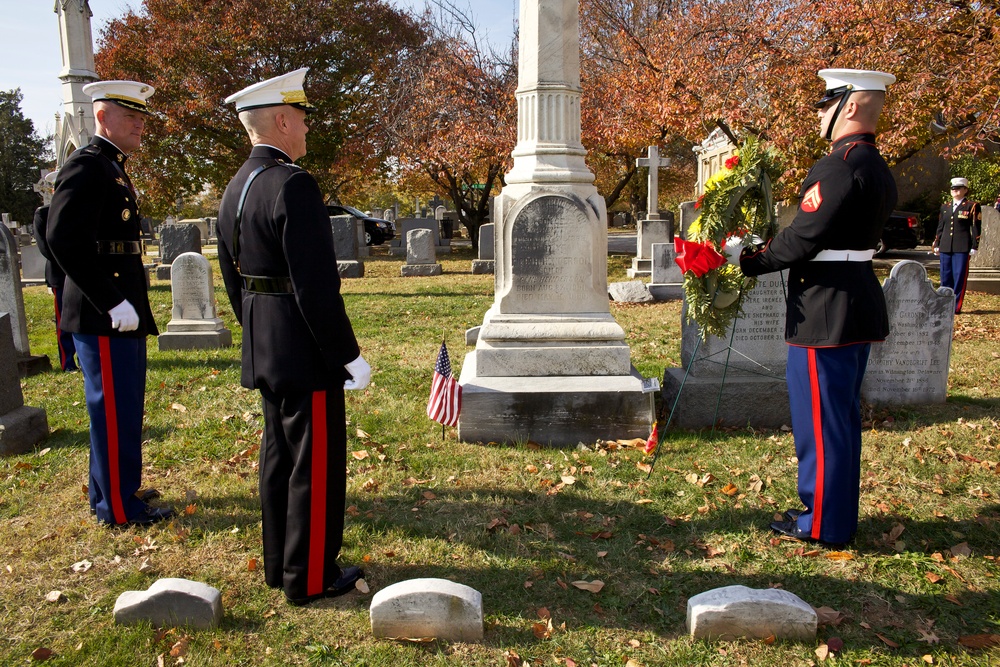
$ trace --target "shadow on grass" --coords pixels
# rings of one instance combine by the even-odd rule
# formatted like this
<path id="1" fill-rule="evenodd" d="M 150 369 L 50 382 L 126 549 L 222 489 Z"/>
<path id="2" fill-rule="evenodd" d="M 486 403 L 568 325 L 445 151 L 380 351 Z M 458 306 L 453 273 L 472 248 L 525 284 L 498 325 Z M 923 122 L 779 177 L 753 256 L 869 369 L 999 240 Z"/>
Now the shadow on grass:
<path id="1" fill-rule="evenodd" d="M 889 650 L 876 632 L 900 645 L 894 654 L 921 656 L 929 649 L 915 628 L 927 619 L 935 619 L 934 630 L 943 642 L 937 651 L 966 653 L 956 640 L 962 635 L 996 632 L 995 610 L 1000 607 L 1000 592 L 965 583 L 951 566 L 949 549 L 961 533 L 977 560 L 1000 553 L 1000 506 L 989 505 L 970 521 L 929 520 L 916 522 L 893 516 L 863 517 L 857 539 L 844 556 L 819 546 L 778 539 L 767 530 L 773 514 L 768 510 L 724 508 L 686 520 L 667 519 L 650 504 L 594 500 L 567 488 L 557 495 L 486 488 L 434 489 L 435 497 L 428 501 L 416 486 L 409 491 L 374 498 L 359 495 L 347 499 L 359 509 L 349 523 L 359 525 L 375 542 L 361 546 L 374 556 L 365 566 L 372 589 L 417 577 L 445 578 L 472 586 L 483 593 L 485 612 L 495 619 L 485 642 L 498 648 L 536 640 L 522 619 L 535 619 L 538 607 L 548 607 L 555 622 L 683 635 L 687 598 L 707 590 L 730 585 L 789 590 L 816 607 L 825 606 L 840 610 L 849 620 L 840 627 L 820 630 L 820 636 L 841 635 L 852 649 Z M 419 564 L 403 562 L 376 542 L 389 535 L 434 551 Z M 597 596 L 572 587 L 572 581 L 602 579 L 606 585 Z M 906 546 L 898 553 L 890 532 L 896 523 L 904 523 Z M 487 566 L 467 566 L 469 550 L 483 552 Z M 855 562 L 850 575 L 837 576 L 844 558 Z M 939 577 L 936 584 L 926 577 L 930 572 Z"/>

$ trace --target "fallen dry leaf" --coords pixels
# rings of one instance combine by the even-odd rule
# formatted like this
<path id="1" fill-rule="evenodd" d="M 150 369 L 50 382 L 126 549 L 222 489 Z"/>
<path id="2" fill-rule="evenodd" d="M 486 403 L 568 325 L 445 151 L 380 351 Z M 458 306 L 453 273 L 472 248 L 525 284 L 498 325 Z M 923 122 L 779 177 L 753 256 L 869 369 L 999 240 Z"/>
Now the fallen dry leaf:
<path id="1" fill-rule="evenodd" d="M 45 596 L 45 600 L 50 603 L 54 603 L 59 602 L 65 599 L 65 598 L 60 590 L 52 590 Z"/>
<path id="2" fill-rule="evenodd" d="M 356 434 L 359 439 L 366 440 L 370 440 L 371 436 L 366 432 L 359 428 L 356 430 Z"/>
<path id="3" fill-rule="evenodd" d="M 255 571 L 258 566 L 258 560 L 255 558 L 249 558 L 247 566 L 248 571 Z"/>
<path id="4" fill-rule="evenodd" d="M 575 476 L 569 475 L 562 475 L 561 478 L 562 483 L 566 485 L 571 485 L 575 484 L 576 480 Z"/>
<path id="5" fill-rule="evenodd" d="M 187 505 L 184 509 L 184 514 L 189 516 L 194 514 L 196 511 L 196 504 L 191 504 Z"/>
<path id="6" fill-rule="evenodd" d="M 825 553 L 825 557 L 830 560 L 837 561 L 845 561 L 854 559 L 854 555 L 848 552 L 837 551 Z"/>
<path id="7" fill-rule="evenodd" d="M 888 638 L 882 635 L 883 634 L 876 633 L 876 636 L 884 643 L 891 648 L 899 648 L 899 644 Z"/>
<path id="8" fill-rule="evenodd" d="M 933 656 L 929 654 L 924 654 L 926 655 L 922 656 L 922 661 L 927 664 L 933 664 L 934 660 Z"/>
<path id="9" fill-rule="evenodd" d="M 355 583 L 355 588 L 360 592 L 364 594 L 369 594 L 370 589 L 365 580 L 363 579 L 358 579 Z"/>
<path id="10" fill-rule="evenodd" d="M 817 621 L 819 626 L 837 626 L 844 620 L 845 616 L 840 611 L 824 606 L 823 607 L 815 608 L 814 609 L 817 614 Z"/>
<path id="11" fill-rule="evenodd" d="M 53 655 L 53 651 L 46 647 L 39 647 L 34 650 L 31 654 L 32 659 L 38 661 L 44 661 L 49 659 Z"/>
<path id="12" fill-rule="evenodd" d="M 605 585 L 603 581 L 599 580 L 596 580 L 589 582 L 581 580 L 572 582 L 571 582 L 573 586 L 583 590 L 589 591 L 593 593 L 597 593 L 601 591 Z"/>
<path id="13" fill-rule="evenodd" d="M 624 667 L 642 667 L 642 665 L 636 661 L 630 658 L 626 662 Z"/>
<path id="14" fill-rule="evenodd" d="M 553 628 L 551 618 L 549 618 L 537 623 L 533 624 L 532 629 L 533 634 L 539 639 L 547 639 L 552 636 Z"/>
<path id="15" fill-rule="evenodd" d="M 358 450 L 352 452 L 352 457 L 357 460 L 363 460 L 369 458 L 369 452 L 366 450 Z"/>
<path id="16" fill-rule="evenodd" d="M 82 560 L 72 565 L 72 569 L 74 572 L 83 573 L 88 571 L 93 565 L 91 561 L 87 560 Z"/>
<path id="17" fill-rule="evenodd" d="M 814 652 L 820 662 L 825 661 L 829 655 L 830 652 L 828 647 L 826 644 L 822 644 L 814 650 Z"/>
<path id="18" fill-rule="evenodd" d="M 971 556 L 971 549 L 966 541 L 949 548 L 952 554 L 957 557 L 967 557 Z"/>
<path id="19" fill-rule="evenodd" d="M 737 494 L 739 490 L 735 484 L 731 483 L 727 483 L 721 490 L 722 493 L 729 496 L 733 496 Z"/>
<path id="20" fill-rule="evenodd" d="M 925 578 L 932 583 L 937 583 L 939 582 L 944 578 L 939 575 L 935 573 L 929 572 L 925 574 Z"/>
<path id="21" fill-rule="evenodd" d="M 140 564 L 138 571 L 141 573 L 145 573 L 151 571 L 153 568 L 148 558 L 144 558 Z"/>
<path id="22" fill-rule="evenodd" d="M 960 636 L 958 640 L 961 645 L 967 648 L 980 649 L 991 648 L 1000 646 L 1000 635 L 994 634 L 979 634 L 975 635 Z"/>
<path id="23" fill-rule="evenodd" d="M 171 405 L 171 409 L 184 413 L 187 412 L 187 408 L 183 405 L 179 403 L 174 403 Z"/>
<path id="24" fill-rule="evenodd" d="M 547 607 L 540 607 L 536 613 L 539 619 L 544 620 L 551 619 L 551 614 Z"/>
<path id="25" fill-rule="evenodd" d="M 432 500 L 437 498 L 436 494 L 433 494 L 435 493 L 428 491 L 426 491 L 421 494 L 424 499 L 428 500 Z"/>
<path id="26" fill-rule="evenodd" d="M 636 462 L 636 468 L 643 472 L 650 473 L 652 470 L 652 465 L 640 462 Z"/>

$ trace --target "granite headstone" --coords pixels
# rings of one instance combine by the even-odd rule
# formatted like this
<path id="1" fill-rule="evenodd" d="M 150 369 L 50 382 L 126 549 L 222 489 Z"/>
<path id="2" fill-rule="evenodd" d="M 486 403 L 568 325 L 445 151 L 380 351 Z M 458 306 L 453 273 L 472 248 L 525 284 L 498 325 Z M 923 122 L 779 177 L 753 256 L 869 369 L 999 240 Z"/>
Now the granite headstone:
<path id="1" fill-rule="evenodd" d="M 11 231 L 4 225 L 0 225 L 0 311 L 10 315 L 6 322 L 10 330 L 18 358 L 17 362 L 18 374 L 22 377 L 33 375 L 50 369 L 51 365 L 47 357 L 43 355 L 31 355 L 18 261 L 17 243 Z"/>
<path id="2" fill-rule="evenodd" d="M 359 240 L 355 218 L 349 215 L 342 215 L 330 217 L 332 227 L 338 272 L 341 278 L 360 278 L 364 276 L 364 263 L 358 260 Z"/>
<path id="3" fill-rule="evenodd" d="M 480 226 L 479 230 L 478 259 L 472 261 L 472 274 L 493 274 L 495 269 L 495 223 L 488 223 Z"/>
<path id="4" fill-rule="evenodd" d="M 33 446 L 47 437 L 48 429 L 46 413 L 44 409 L 25 406 L 18 373 L 18 353 L 13 344 L 9 314 L 0 312 L 0 455 L 11 455 L 23 453 L 30 450 Z"/>
<path id="5" fill-rule="evenodd" d="M 159 252 L 160 264 L 156 270 L 157 279 L 170 279 L 170 266 L 175 259 L 182 254 L 189 252 L 201 253 L 202 248 L 201 231 L 197 225 L 186 223 L 175 223 L 168 225 L 163 225 L 160 230 L 159 237 Z"/>
<path id="6" fill-rule="evenodd" d="M 165 332 L 158 336 L 159 350 L 194 349 L 212 349 L 230 346 L 232 342 L 231 333 L 217 315 L 212 273 L 208 259 L 199 253 L 189 252 L 178 256 L 172 263 L 171 289 L 172 301 L 172 317 Z"/>
<path id="7" fill-rule="evenodd" d="M 884 342 L 873 344 L 862 388 L 862 396 L 871 403 L 882 405 L 904 405 L 946 403 L 950 355 L 954 320 L 955 296 L 950 288 L 935 289 L 922 263 L 908 260 L 896 263 L 883 287 L 889 315 L 890 333 Z"/>
<path id="8" fill-rule="evenodd" d="M 407 246 L 407 261 L 401 268 L 402 277 L 417 276 L 428 276 L 441 275 L 442 267 L 440 263 L 436 263 L 436 259 L 433 241 L 433 236 L 430 230 L 423 228 L 416 228 L 407 232 L 406 240 Z"/>

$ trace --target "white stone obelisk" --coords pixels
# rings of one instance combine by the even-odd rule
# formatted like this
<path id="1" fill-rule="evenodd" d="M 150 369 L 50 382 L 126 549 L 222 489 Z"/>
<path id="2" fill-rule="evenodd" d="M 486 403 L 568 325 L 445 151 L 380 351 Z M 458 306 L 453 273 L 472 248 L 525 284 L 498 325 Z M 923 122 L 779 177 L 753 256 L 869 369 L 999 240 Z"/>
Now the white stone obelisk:
<path id="1" fill-rule="evenodd" d="M 87 0 L 56 0 L 54 10 L 58 17 L 62 63 L 59 79 L 63 82 L 63 109 L 61 119 L 57 125 L 55 140 L 57 167 L 61 167 L 73 151 L 89 143 L 96 129 L 91 97 L 83 93 L 83 88 L 86 84 L 99 80 L 95 68 L 92 35 L 90 21 L 92 13 Z"/>
<path id="2" fill-rule="evenodd" d="M 624 331 L 610 314 L 607 286 L 606 205 L 585 162 L 586 150 L 580 141 L 579 0 L 521 0 L 518 105 L 518 142 L 512 153 L 515 162 L 495 203 L 495 300 L 481 326 L 475 351 L 466 356 L 462 369 L 463 403 L 458 435 L 465 441 L 533 441 L 561 445 L 612 437 L 646 437 L 652 419 L 650 400 L 641 393 L 641 379 L 632 367 Z"/>

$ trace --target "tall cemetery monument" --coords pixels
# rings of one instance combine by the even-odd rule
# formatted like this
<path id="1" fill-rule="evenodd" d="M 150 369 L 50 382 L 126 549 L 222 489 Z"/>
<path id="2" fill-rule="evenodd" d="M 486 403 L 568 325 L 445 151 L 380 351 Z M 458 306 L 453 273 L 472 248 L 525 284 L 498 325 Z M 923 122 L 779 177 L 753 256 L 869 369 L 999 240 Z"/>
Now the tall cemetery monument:
<path id="1" fill-rule="evenodd" d="M 581 142 L 578 0 L 521 0 L 518 102 L 518 141 L 513 153 L 514 163 L 496 203 L 495 301 L 484 317 L 475 350 L 466 356 L 462 369 L 463 403 L 458 433 L 462 440 L 508 442 L 528 439 L 545 444 L 568 445 L 613 437 L 646 437 L 652 421 L 651 401 L 642 392 L 642 379 L 632 367 L 624 331 L 610 313 L 607 286 L 607 247 L 606 208 L 585 161 L 586 151 Z"/>
<path id="2" fill-rule="evenodd" d="M 62 80 L 63 100 L 63 113 L 57 121 L 55 143 L 57 167 L 61 167 L 67 158 L 77 149 L 89 143 L 95 132 L 96 127 L 91 96 L 83 93 L 84 86 L 99 79 L 95 67 L 91 25 L 92 12 L 87 0 L 56 0 L 54 10 L 58 17 L 62 64 L 58 79 Z"/>

